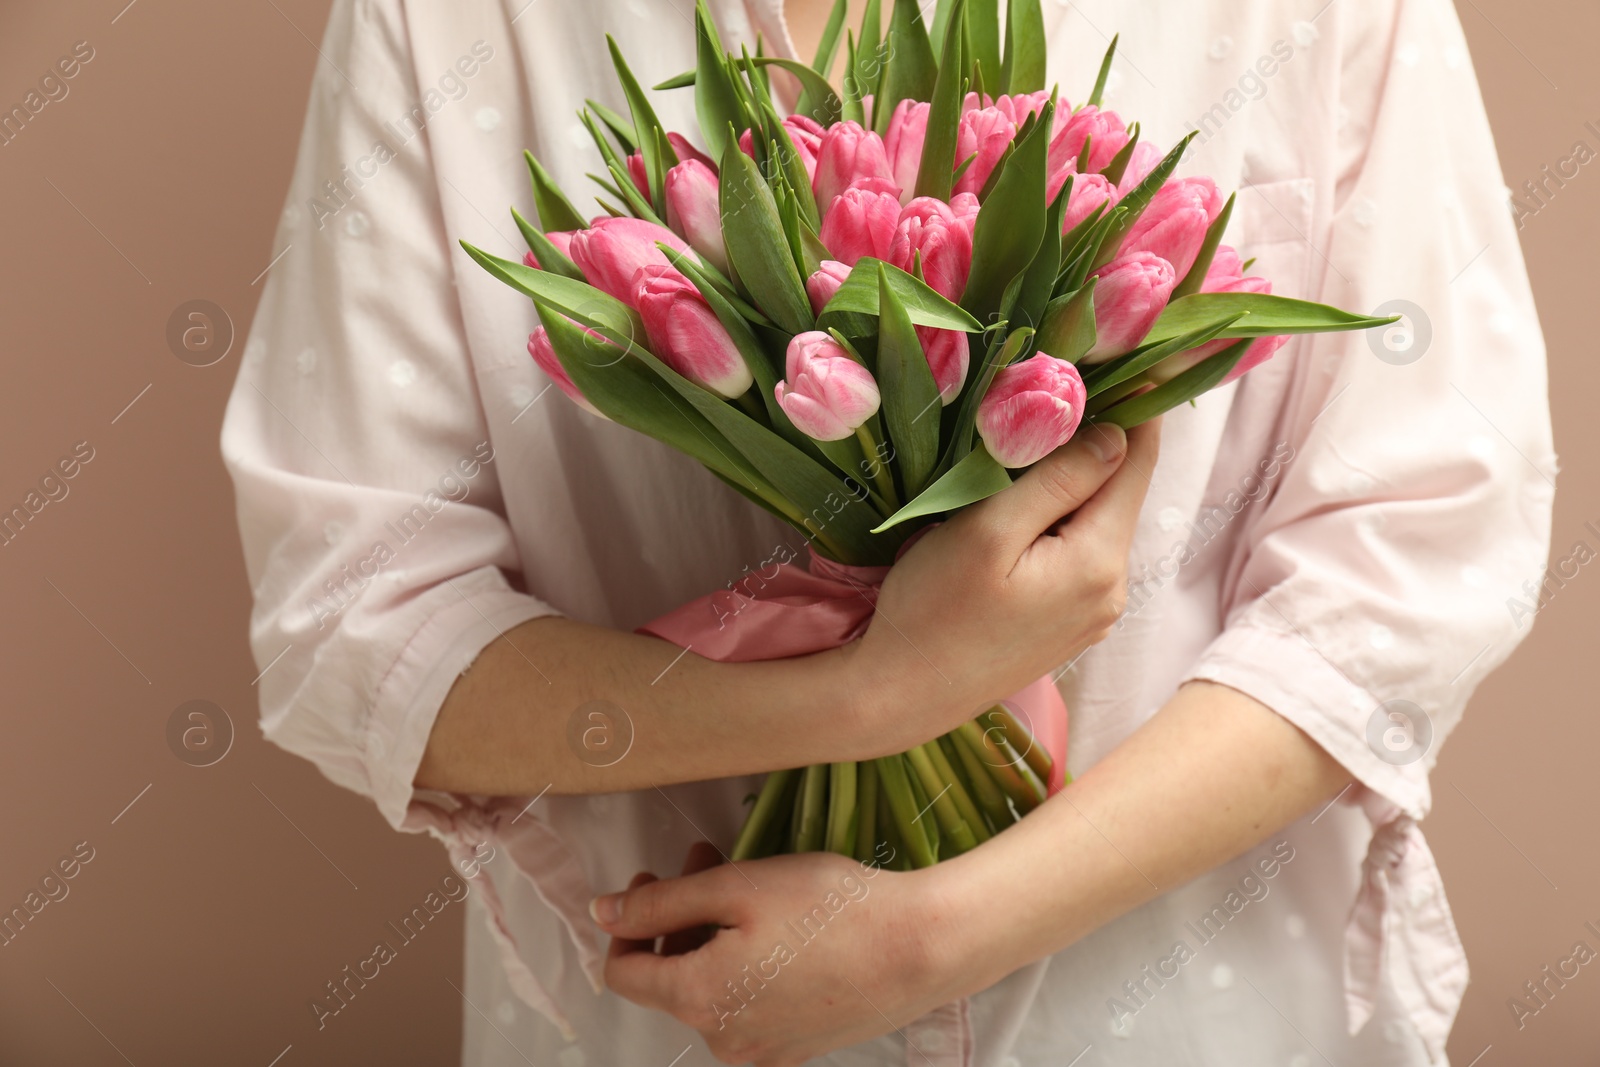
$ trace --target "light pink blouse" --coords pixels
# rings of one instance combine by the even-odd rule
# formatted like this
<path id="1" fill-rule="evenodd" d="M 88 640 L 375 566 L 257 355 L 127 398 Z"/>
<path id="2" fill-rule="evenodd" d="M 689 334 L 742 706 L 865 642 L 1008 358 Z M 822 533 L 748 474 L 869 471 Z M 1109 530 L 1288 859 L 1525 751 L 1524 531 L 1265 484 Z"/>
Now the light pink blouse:
<path id="1" fill-rule="evenodd" d="M 1109 34 L 1122 34 L 1107 101 L 1165 146 L 1195 125 L 1203 131 L 1186 169 L 1241 190 L 1230 237 L 1283 294 L 1408 315 L 1403 330 L 1297 340 L 1242 382 L 1173 413 L 1130 562 L 1130 610 L 1118 630 L 1059 678 L 1072 714 L 1071 770 L 1082 773 L 1154 713 L 1186 678 L 1214 679 L 1254 696 L 1308 732 L 1358 779 L 1341 803 L 978 996 L 826 1060 L 835 1064 L 1032 1064 L 1177 1062 L 1407 1065 L 1438 1061 L 1468 973 L 1434 864 L 1416 824 L 1430 808 L 1428 772 L 1474 687 L 1523 636 L 1505 603 L 1545 563 L 1555 471 L 1539 328 L 1471 62 L 1449 0 L 1193 0 L 1047 0 L 1046 23 L 1053 72 L 1074 104 L 1086 93 Z M 462 863 L 494 854 L 470 893 L 465 1061 L 475 1065 L 711 1064 L 709 1053 L 684 1026 L 597 990 L 601 941 L 583 911 L 591 893 L 616 889 L 641 867 L 668 874 L 702 833 L 726 848 L 753 778 L 592 797 L 450 798 L 418 794 L 411 785 L 436 712 L 453 681 L 501 631 L 552 612 L 627 629 L 737 577 L 800 539 L 673 450 L 585 414 L 552 389 L 524 352 L 533 309 L 466 259 L 457 238 L 512 257 L 522 251 L 506 205 L 534 215 L 520 151 L 531 147 L 576 198 L 595 159 L 574 111 L 590 95 L 622 110 L 601 34 L 614 34 L 647 85 L 692 66 L 690 0 L 339 0 L 333 7 L 271 268 L 222 431 L 256 603 L 251 628 L 266 736 L 372 800 L 397 829 L 436 831 Z M 777 0 L 713 0 L 726 36 L 788 48 Z M 657 101 L 670 126 L 693 129 L 690 94 Z"/>

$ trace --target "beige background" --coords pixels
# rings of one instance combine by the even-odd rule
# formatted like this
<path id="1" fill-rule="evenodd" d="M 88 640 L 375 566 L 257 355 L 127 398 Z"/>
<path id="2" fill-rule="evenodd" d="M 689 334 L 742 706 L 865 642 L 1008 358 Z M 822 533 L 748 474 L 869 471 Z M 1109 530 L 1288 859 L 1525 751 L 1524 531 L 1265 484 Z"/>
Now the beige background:
<path id="1" fill-rule="evenodd" d="M 153 1064 L 453 1064 L 459 1041 L 460 912 L 433 926 L 319 1034 L 306 1002 L 416 902 L 448 866 L 434 842 L 390 833 L 371 806 L 259 738 L 245 628 L 249 596 L 216 437 L 243 338 L 219 364 L 198 369 L 175 359 L 164 337 L 172 310 L 192 298 L 215 301 L 243 335 L 257 299 L 293 157 L 328 0 L 146 0 L 51 4 L 12 2 L 0 7 L 0 103 L 9 108 L 82 39 L 96 54 L 0 156 L 4 249 L 0 262 L 1 511 L 8 510 L 81 440 L 95 456 L 0 555 L 0 596 L 8 609 L 0 658 L 5 697 L 0 746 L 0 910 L 10 910 L 75 843 L 88 841 L 95 856 L 0 956 L 0 1064 Z M 1600 797 L 1594 639 L 1600 568 L 1586 568 L 1549 603 L 1532 637 L 1482 689 L 1435 774 L 1436 808 L 1426 827 L 1444 871 L 1475 976 L 1450 1048 L 1456 1065 L 1592 1065 L 1600 1042 L 1600 966 L 1587 967 L 1519 1033 L 1505 1003 L 1546 964 L 1555 964 L 1600 916 L 1600 863 L 1593 820 Z M 1460 2 L 1510 186 L 1519 188 L 1582 141 L 1600 150 L 1600 9 L 1590 0 Z M 1600 164 L 1563 187 L 1521 232 L 1550 346 L 1557 443 L 1563 462 L 1555 525 L 1558 556 L 1580 539 L 1600 549 L 1600 426 L 1591 412 L 1600 384 L 1592 336 L 1600 226 Z M 193 698 L 214 701 L 230 715 L 237 737 L 221 762 L 199 769 L 174 758 L 165 731 L 174 709 Z"/>

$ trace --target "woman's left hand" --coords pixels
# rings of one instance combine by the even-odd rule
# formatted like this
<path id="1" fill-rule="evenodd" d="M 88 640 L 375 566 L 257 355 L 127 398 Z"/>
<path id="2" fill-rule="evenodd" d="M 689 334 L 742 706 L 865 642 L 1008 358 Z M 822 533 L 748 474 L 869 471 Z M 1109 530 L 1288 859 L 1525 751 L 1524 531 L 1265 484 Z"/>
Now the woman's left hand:
<path id="1" fill-rule="evenodd" d="M 605 971 L 607 987 L 637 1004 L 666 1012 L 701 1032 L 714 1055 L 724 1063 L 785 1067 L 888 1032 L 965 993 L 976 976 L 961 957 L 971 938 L 960 928 L 986 909 L 963 909 L 936 871 L 894 872 L 828 852 L 787 855 L 732 865 L 716 865 L 716 853 L 703 843 L 693 849 L 683 877 L 662 881 L 642 872 L 626 892 L 598 898 L 590 908 L 601 928 L 613 936 Z"/>

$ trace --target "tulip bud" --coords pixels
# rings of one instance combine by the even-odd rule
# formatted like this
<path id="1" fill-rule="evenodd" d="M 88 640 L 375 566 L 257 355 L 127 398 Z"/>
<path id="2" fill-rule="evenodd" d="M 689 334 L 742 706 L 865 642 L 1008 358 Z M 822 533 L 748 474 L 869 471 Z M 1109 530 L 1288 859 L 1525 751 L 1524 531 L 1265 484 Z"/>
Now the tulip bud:
<path id="1" fill-rule="evenodd" d="M 948 405 L 957 398 L 965 381 L 969 365 L 969 348 L 968 337 L 965 331 L 917 326 L 916 331 L 941 399 L 941 405 Z"/>
<path id="2" fill-rule="evenodd" d="M 969 236 L 974 232 L 978 214 L 981 209 L 981 205 L 976 195 L 967 191 L 954 194 L 949 205 L 956 219 L 968 232 Z"/>
<path id="3" fill-rule="evenodd" d="M 908 98 L 898 104 L 890 120 L 885 139 L 885 146 L 894 182 L 900 187 L 902 201 L 908 200 L 913 194 L 920 168 L 930 108 L 930 103 L 914 101 Z"/>
<path id="4" fill-rule="evenodd" d="M 570 248 L 574 235 L 580 231 L 548 231 L 544 236 L 554 244 L 557 250 L 570 259 L 571 255 Z M 531 250 L 524 255 L 523 264 L 536 269 L 543 269 L 534 253 Z"/>
<path id="5" fill-rule="evenodd" d="M 1082 418 L 1086 402 L 1086 389 L 1074 364 L 1040 352 L 1026 360 L 1000 369 L 979 405 L 976 420 L 977 429 L 989 453 L 1005 468 L 1022 468 L 1037 462 L 1071 438 Z"/>
<path id="6" fill-rule="evenodd" d="M 1227 245 L 1219 245 L 1214 255 L 1201 288 L 1201 292 L 1211 292 L 1222 291 L 1221 287 L 1230 282 L 1243 278 L 1243 262 L 1236 249 Z"/>
<path id="7" fill-rule="evenodd" d="M 837 260 L 851 266 L 865 256 L 883 259 L 887 257 L 901 210 L 897 188 L 887 179 L 860 178 L 835 198 L 823 219 L 819 236 L 823 244 Z"/>
<path id="8" fill-rule="evenodd" d="M 1223 209 L 1225 199 L 1210 178 L 1192 177 L 1168 182 L 1156 194 L 1130 230 L 1119 250 L 1119 255 L 1125 256 L 1137 252 L 1151 252 L 1170 262 L 1180 281 L 1193 264 L 1205 240 L 1207 230 Z"/>
<path id="9" fill-rule="evenodd" d="M 821 441 L 842 440 L 849 437 L 879 409 L 880 392 L 869 371 L 854 360 L 827 332 L 811 331 L 792 337 L 786 352 L 786 378 L 775 385 L 775 398 L 797 428 L 814 439 Z"/>
<path id="10" fill-rule="evenodd" d="M 849 277 L 851 270 L 850 265 L 834 260 L 825 260 L 820 263 L 818 270 L 807 279 L 806 286 L 811 305 L 815 314 L 820 315 L 823 309 Z"/>
<path id="11" fill-rule="evenodd" d="M 651 193 L 647 171 L 642 153 L 636 152 L 627 157 L 626 166 L 633 183 L 646 203 L 651 203 Z"/>
<path id="12" fill-rule="evenodd" d="M 596 219 L 588 229 L 575 232 L 570 243 L 568 253 L 590 284 L 633 307 L 636 297 L 635 276 L 640 268 L 648 265 L 670 267 L 670 261 L 655 244 L 659 241 L 680 252 L 688 252 L 688 246 L 669 229 L 647 221 L 628 217 Z"/>
<path id="13" fill-rule="evenodd" d="M 1017 126 L 1011 119 L 995 108 L 984 108 L 968 112 L 962 116 L 957 135 L 956 161 L 957 165 L 975 156 L 953 188 L 957 192 L 980 193 L 995 168 L 1015 137 Z"/>
<path id="14" fill-rule="evenodd" d="M 821 137 L 813 186 L 816 202 L 825 214 L 830 213 L 834 199 L 860 178 L 880 178 L 893 185 L 893 175 L 882 138 L 853 121 L 842 121 L 827 128 Z M 894 184 L 894 194 L 898 202 L 899 186 Z"/>
<path id="15" fill-rule="evenodd" d="M 810 117 L 797 115 L 784 118 L 782 122 L 810 179 L 814 179 L 817 159 L 824 128 Z M 749 128 L 740 133 L 739 144 L 742 153 L 755 159 L 752 132 Z M 826 208 L 825 203 L 818 206 Z"/>
<path id="16" fill-rule="evenodd" d="M 666 215 L 669 226 L 687 241 L 700 256 L 726 274 L 728 270 L 728 262 L 721 226 L 718 176 L 710 166 L 693 159 L 688 159 L 671 168 L 665 176 Z"/>
<path id="17" fill-rule="evenodd" d="M 1113 201 L 1115 190 L 1102 175 L 1090 173 L 1072 175 L 1072 185 L 1063 216 L 1062 233 L 1069 232 L 1102 206 Z M 1060 186 L 1056 185 L 1048 192 L 1051 200 L 1059 193 Z M 1067 175 L 1062 174 L 1063 182 Z"/>
<path id="18" fill-rule="evenodd" d="M 973 255 L 971 233 L 956 218 L 949 206 L 933 198 L 917 198 L 903 210 L 887 255 L 888 262 L 910 273 L 919 258 L 923 277 L 931 288 L 953 302 L 959 300 L 966 287 Z"/>
<path id="19" fill-rule="evenodd" d="M 557 357 L 545 327 L 541 325 L 529 337 L 528 350 L 535 363 L 567 397 L 592 414 L 605 418 L 583 395 Z M 610 344 L 598 333 L 584 326 L 585 332 L 595 344 Z"/>
<path id="20" fill-rule="evenodd" d="M 1095 344 L 1083 358 L 1084 363 L 1093 364 L 1121 355 L 1137 347 L 1163 310 L 1178 279 L 1170 263 L 1148 251 L 1121 256 L 1094 273 L 1099 280 L 1094 293 L 1097 338 Z"/>
<path id="21" fill-rule="evenodd" d="M 1041 113 L 1050 96 L 1048 91 L 1041 90 L 1033 93 L 1000 96 L 995 98 L 991 106 L 1009 118 L 1019 129 L 1029 115 Z M 1058 101 L 1058 112 L 1067 105 L 1062 101 Z"/>
<path id="22" fill-rule="evenodd" d="M 1115 112 L 1101 110 L 1093 105 L 1086 105 L 1068 118 L 1050 144 L 1047 159 L 1047 173 L 1053 175 L 1065 169 L 1096 173 L 1104 169 L 1129 141 L 1123 122 Z M 1091 144 L 1087 166 L 1077 166 L 1086 139 Z"/>
<path id="23" fill-rule="evenodd" d="M 708 304 L 691 283 L 671 267 L 644 266 L 637 274 L 635 303 L 644 322 L 653 353 L 682 376 L 730 399 L 747 392 L 754 379 L 741 353 Z"/>
<path id="24" fill-rule="evenodd" d="M 682 135 L 676 132 L 668 132 L 667 137 L 669 143 L 680 162 L 694 159 L 716 170 L 716 163 L 708 156 L 699 150 Z"/>

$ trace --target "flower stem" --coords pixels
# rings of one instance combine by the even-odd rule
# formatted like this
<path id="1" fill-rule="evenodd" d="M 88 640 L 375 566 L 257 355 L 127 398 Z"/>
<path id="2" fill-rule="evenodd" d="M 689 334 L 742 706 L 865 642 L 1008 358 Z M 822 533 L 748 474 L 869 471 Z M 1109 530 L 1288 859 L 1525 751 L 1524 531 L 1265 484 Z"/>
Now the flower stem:
<path id="1" fill-rule="evenodd" d="M 876 759 L 882 793 L 887 799 L 894 823 L 912 866 L 919 868 L 931 867 L 937 861 L 937 856 L 930 844 L 923 828 L 917 823 L 918 809 L 904 761 L 898 755 Z"/>
<path id="2" fill-rule="evenodd" d="M 829 764 L 829 785 L 826 850 L 848 856 L 853 854 L 855 842 L 854 828 L 857 809 L 857 765 L 854 761 Z"/>
<path id="3" fill-rule="evenodd" d="M 863 471 L 869 471 L 880 495 L 889 506 L 891 515 L 901 507 L 887 463 L 880 460 L 878 452 L 878 444 L 867 424 L 863 423 L 856 431 L 856 438 L 860 443 L 863 453 Z"/>
<path id="4" fill-rule="evenodd" d="M 879 805 L 879 782 L 876 763 L 871 760 L 857 764 L 857 807 L 859 814 L 854 855 L 859 862 L 870 863 L 875 860 L 877 849 L 877 816 Z"/>
<path id="5" fill-rule="evenodd" d="M 810 765 L 803 770 L 796 826 L 794 830 L 794 853 L 820 851 L 825 841 L 827 793 L 829 764 Z"/>
<path id="6" fill-rule="evenodd" d="M 789 784 L 798 771 L 790 769 L 773 772 L 768 775 L 737 838 L 731 854 L 732 862 L 755 858 L 763 839 L 777 812 Z"/>
<path id="7" fill-rule="evenodd" d="M 960 854 L 977 846 L 976 835 L 964 819 L 952 795 L 956 787 L 955 783 L 945 780 L 940 774 L 924 745 L 916 747 L 905 753 L 905 758 L 922 783 L 943 838 L 952 845 L 952 854 Z"/>

